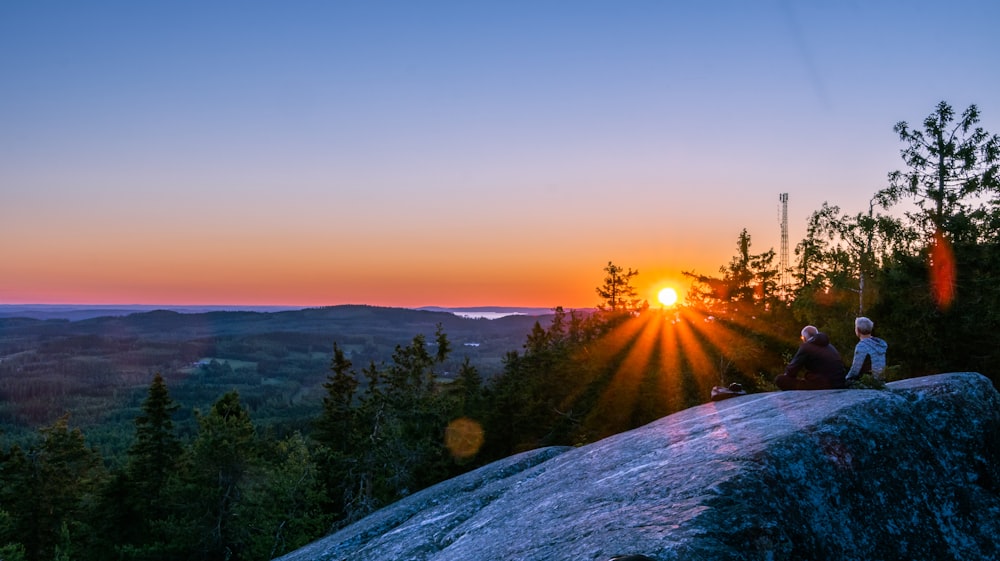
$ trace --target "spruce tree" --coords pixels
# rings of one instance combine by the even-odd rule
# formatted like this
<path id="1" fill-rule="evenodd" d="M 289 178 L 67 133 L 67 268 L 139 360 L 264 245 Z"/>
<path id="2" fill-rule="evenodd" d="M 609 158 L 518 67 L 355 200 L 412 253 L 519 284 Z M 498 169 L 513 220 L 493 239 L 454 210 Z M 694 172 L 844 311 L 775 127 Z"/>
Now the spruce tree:
<path id="1" fill-rule="evenodd" d="M 193 561 L 234 561 L 253 558 L 248 552 L 249 537 L 255 521 L 240 519 L 240 509 L 244 508 L 245 494 L 263 472 L 259 452 L 259 441 L 253 424 L 236 391 L 231 391 L 215 402 L 207 414 L 195 413 L 199 431 L 195 440 L 184 448 L 181 461 L 176 463 L 176 473 L 168 478 L 164 498 L 168 505 L 167 518 L 151 522 L 163 539 L 133 553 L 135 558 L 157 560 L 187 559 Z"/>
<path id="2" fill-rule="evenodd" d="M 91 527 L 92 513 L 91 509 L 105 474 L 102 461 L 96 451 L 86 445 L 83 434 L 78 428 L 70 429 L 67 416 L 63 416 L 52 425 L 39 429 L 42 439 L 25 453 L 16 447 L 3 461 L 3 489 L 0 493 L 0 500 L 8 514 L 8 528 L 22 546 L 26 561 L 49 560 L 61 555 L 71 558 L 87 558 L 87 552 L 94 548 L 95 533 Z"/>
<path id="3" fill-rule="evenodd" d="M 241 403 L 238 392 L 232 390 L 216 401 L 207 415 L 198 415 L 199 433 L 191 447 L 191 466 L 186 488 L 188 503 L 189 538 L 193 538 L 192 556 L 195 560 L 215 560 L 242 559 L 247 546 L 249 527 L 238 519 L 237 514 L 251 480 L 250 475 L 258 464 L 257 435 L 248 412 Z"/>
<path id="4" fill-rule="evenodd" d="M 101 520 L 104 524 L 101 535 L 127 559 L 160 559 L 164 557 L 156 553 L 164 548 L 168 538 L 164 531 L 176 506 L 170 494 L 170 479 L 177 474 L 183 455 L 183 446 L 175 433 L 172 416 L 180 408 L 171 398 L 164 379 L 158 372 L 154 377 L 142 406 L 142 414 L 135 419 L 135 440 L 128 452 L 128 461 L 122 472 L 116 475 L 104 489 L 102 499 Z"/>
<path id="5" fill-rule="evenodd" d="M 172 416 L 180 407 L 171 400 L 166 384 L 160 374 L 156 374 L 148 391 L 148 395 L 142 406 L 143 413 L 135 419 L 136 439 L 129 452 L 128 478 L 133 488 L 132 492 L 135 502 L 147 509 L 147 517 L 157 519 L 164 515 L 161 498 L 167 482 L 181 458 L 183 447 L 174 430 Z"/>
<path id="6" fill-rule="evenodd" d="M 352 419 L 354 415 L 353 405 L 354 395 L 358 384 L 356 375 L 349 360 L 342 349 L 335 342 L 334 355 L 330 367 L 332 373 L 323 385 L 327 392 L 323 399 L 323 411 L 320 418 L 315 423 L 314 438 L 331 451 L 343 452 L 348 449 L 353 424 Z"/>

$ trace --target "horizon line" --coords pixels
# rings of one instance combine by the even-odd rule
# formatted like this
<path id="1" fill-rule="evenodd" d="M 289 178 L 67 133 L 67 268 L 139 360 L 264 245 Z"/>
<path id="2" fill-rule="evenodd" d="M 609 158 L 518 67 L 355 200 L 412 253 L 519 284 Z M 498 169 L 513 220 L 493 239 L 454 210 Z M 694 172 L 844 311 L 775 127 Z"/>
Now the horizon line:
<path id="1" fill-rule="evenodd" d="M 134 303 L 130 304 L 108 303 L 0 303 L 0 308 L 136 308 L 159 309 L 184 308 L 225 308 L 244 309 L 279 308 L 289 310 L 295 310 L 344 306 L 361 306 L 421 310 L 431 310 L 435 309 L 467 311 L 528 309 L 535 310 L 555 310 L 555 306 L 527 306 L 493 305 L 455 306 L 429 305 L 414 306 L 354 303 L 307 305 L 279 304 L 154 304 Z M 590 309 L 594 307 L 562 307 L 567 310 L 580 309 Z"/>

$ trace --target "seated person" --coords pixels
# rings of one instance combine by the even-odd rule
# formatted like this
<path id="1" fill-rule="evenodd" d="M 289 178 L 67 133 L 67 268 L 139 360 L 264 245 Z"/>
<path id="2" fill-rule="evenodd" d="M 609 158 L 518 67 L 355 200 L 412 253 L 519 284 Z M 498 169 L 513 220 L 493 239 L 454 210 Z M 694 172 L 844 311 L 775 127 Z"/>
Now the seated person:
<path id="1" fill-rule="evenodd" d="M 857 380 L 864 374 L 871 373 L 877 380 L 882 381 L 886 363 L 886 357 L 887 343 L 880 338 L 872 336 L 873 321 L 866 317 L 860 317 L 855 320 L 855 331 L 860 340 L 855 348 L 853 362 L 847 374 L 846 381 L 848 385 Z"/>
<path id="2" fill-rule="evenodd" d="M 839 353 L 831 343 L 828 336 L 809 324 L 801 330 L 802 343 L 794 356 L 787 366 L 784 373 L 775 378 L 775 384 L 782 390 L 836 389 L 845 387 L 845 369 Z M 804 371 L 804 378 L 798 378 L 799 371 Z"/>

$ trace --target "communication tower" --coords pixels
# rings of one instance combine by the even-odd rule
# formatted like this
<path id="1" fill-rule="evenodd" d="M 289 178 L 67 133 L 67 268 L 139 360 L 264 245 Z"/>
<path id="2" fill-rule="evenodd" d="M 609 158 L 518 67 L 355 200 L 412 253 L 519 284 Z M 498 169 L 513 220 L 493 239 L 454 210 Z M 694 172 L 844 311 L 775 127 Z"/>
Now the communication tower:
<path id="1" fill-rule="evenodd" d="M 779 291 L 786 295 L 791 285 L 790 270 L 788 260 L 788 215 L 787 211 L 788 199 L 788 193 L 782 193 L 778 196 L 782 206 L 781 211 L 781 241 L 779 261 Z"/>

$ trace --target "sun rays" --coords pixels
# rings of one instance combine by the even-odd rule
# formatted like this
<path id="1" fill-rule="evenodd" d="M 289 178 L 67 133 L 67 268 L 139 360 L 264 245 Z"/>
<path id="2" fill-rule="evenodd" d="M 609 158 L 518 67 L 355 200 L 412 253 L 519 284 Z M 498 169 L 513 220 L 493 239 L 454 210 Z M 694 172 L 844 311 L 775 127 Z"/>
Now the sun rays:
<path id="1" fill-rule="evenodd" d="M 589 348 L 590 356 L 595 360 L 593 378 L 568 400 L 567 408 L 588 413 L 581 421 L 583 433 L 590 438 L 598 438 L 649 422 L 667 414 L 708 401 L 712 386 L 732 382 L 727 377 L 736 375 L 751 380 L 757 373 L 753 371 L 762 353 L 757 342 L 744 331 L 752 328 L 753 322 L 740 324 L 720 321 L 689 308 L 682 308 L 669 311 L 648 311 L 617 326 Z"/>

